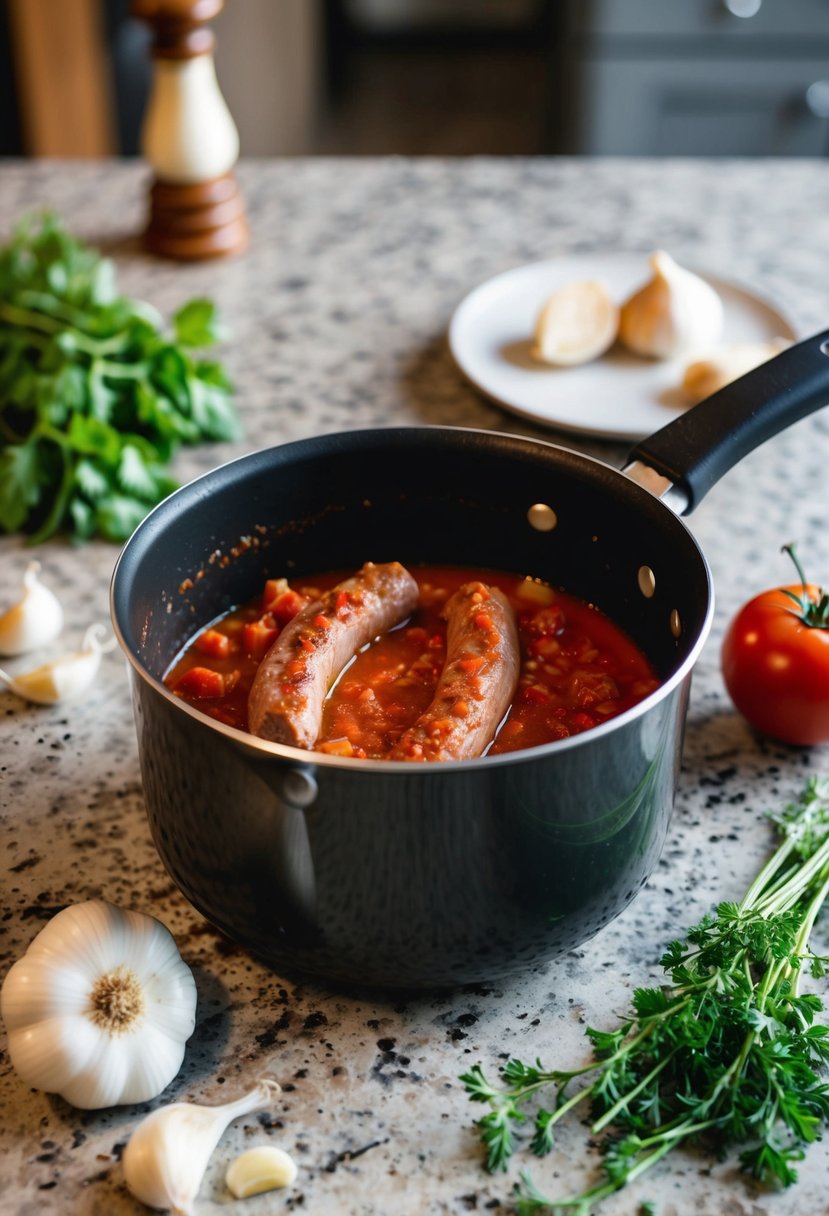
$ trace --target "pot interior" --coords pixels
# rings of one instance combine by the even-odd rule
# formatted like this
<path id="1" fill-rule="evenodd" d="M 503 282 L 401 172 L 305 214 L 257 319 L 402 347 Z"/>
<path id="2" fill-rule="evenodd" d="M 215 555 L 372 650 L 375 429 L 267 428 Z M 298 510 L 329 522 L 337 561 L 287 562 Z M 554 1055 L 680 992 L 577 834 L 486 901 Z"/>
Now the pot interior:
<path id="1" fill-rule="evenodd" d="M 645 651 L 663 680 L 675 672 L 697 645 L 711 603 L 707 565 L 685 526 L 665 507 L 615 469 L 551 444 L 487 432 L 426 427 L 355 432 L 321 437 L 260 451 L 210 472 L 171 496 L 147 518 L 124 548 L 113 582 L 113 613 L 127 649 L 150 675 L 159 680 L 194 632 L 229 609 L 259 594 L 264 577 L 289 577 L 335 569 L 353 572 L 366 561 L 439 564 L 503 570 L 542 579 L 600 607 Z"/>

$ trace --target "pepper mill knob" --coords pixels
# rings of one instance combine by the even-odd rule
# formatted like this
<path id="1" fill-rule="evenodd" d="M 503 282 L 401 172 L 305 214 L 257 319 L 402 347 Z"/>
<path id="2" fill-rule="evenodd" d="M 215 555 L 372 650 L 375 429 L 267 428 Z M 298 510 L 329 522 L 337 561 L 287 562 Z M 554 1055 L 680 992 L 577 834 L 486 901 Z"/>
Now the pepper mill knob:
<path id="1" fill-rule="evenodd" d="M 236 253 L 247 246 L 249 235 L 243 202 L 233 171 L 239 152 L 239 135 L 216 79 L 213 57 L 215 37 L 205 25 L 221 11 L 224 0 L 131 0 L 130 12 L 152 28 L 153 83 L 142 132 L 142 153 L 156 175 L 149 192 L 150 214 L 143 242 L 152 253 L 180 260 L 196 260 Z"/>

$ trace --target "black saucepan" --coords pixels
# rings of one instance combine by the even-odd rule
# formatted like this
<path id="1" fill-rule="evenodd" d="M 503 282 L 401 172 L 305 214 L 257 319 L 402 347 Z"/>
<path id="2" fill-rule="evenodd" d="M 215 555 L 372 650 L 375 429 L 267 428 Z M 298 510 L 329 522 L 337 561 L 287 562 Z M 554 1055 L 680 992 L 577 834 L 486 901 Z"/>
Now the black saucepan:
<path id="1" fill-rule="evenodd" d="M 692 668 L 708 634 L 713 610 L 709 570 L 697 544 L 680 519 L 724 472 L 758 444 L 829 400 L 828 331 L 790 349 L 679 418 L 635 449 L 624 472 L 554 444 L 486 431 L 426 427 L 369 430 L 327 435 L 259 451 L 210 472 L 175 493 L 150 514 L 123 549 L 111 585 L 115 629 L 131 664 L 141 768 L 152 836 L 167 870 L 187 897 L 216 927 L 278 968 L 331 981 L 409 988 L 455 985 L 498 977 L 543 961 L 586 940 L 622 910 L 649 876 L 665 841 L 678 771 Z M 344 759 L 266 743 L 205 717 L 166 690 L 161 677 L 194 631 L 260 591 L 264 578 L 362 566 L 365 560 L 481 566 L 537 576 L 600 606 L 648 653 L 664 682 L 644 703 L 590 732 L 523 752 L 434 765 Z"/>

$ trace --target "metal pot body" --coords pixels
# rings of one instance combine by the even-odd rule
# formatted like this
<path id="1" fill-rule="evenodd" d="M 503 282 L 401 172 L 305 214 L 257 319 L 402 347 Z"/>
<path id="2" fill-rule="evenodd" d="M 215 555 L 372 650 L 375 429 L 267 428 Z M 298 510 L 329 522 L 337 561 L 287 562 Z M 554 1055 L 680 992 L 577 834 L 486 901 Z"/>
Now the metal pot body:
<path id="1" fill-rule="evenodd" d="M 549 443 L 451 428 L 411 428 L 327 436 L 254 453 L 184 487 L 153 512 L 126 545 L 113 578 L 112 605 L 115 628 L 130 660 L 143 782 L 153 839 L 171 876 L 198 909 L 228 935 L 281 969 L 338 982 L 408 989 L 487 981 L 538 964 L 586 940 L 621 911 L 647 879 L 664 844 L 676 784 L 692 667 L 710 626 L 712 599 L 707 566 L 688 530 L 666 507 L 612 468 Z M 265 743 L 204 717 L 165 689 L 160 679 L 189 637 L 212 619 L 260 592 L 264 578 L 358 567 L 369 558 L 499 569 L 548 580 L 601 607 L 647 652 L 663 680 L 661 688 L 635 709 L 581 736 L 519 753 L 435 765 L 347 760 Z"/>

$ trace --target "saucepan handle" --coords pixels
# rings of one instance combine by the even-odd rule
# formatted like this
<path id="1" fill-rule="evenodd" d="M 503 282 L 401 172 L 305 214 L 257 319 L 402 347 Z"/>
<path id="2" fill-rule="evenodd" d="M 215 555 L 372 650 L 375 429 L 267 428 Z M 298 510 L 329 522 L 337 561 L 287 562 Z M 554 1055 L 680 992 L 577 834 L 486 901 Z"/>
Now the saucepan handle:
<path id="1" fill-rule="evenodd" d="M 829 403 L 829 329 L 797 343 L 710 396 L 631 449 L 629 462 L 640 462 L 680 488 L 686 501 L 680 513 L 689 513 L 723 475 L 759 445 L 804 417 Z"/>

